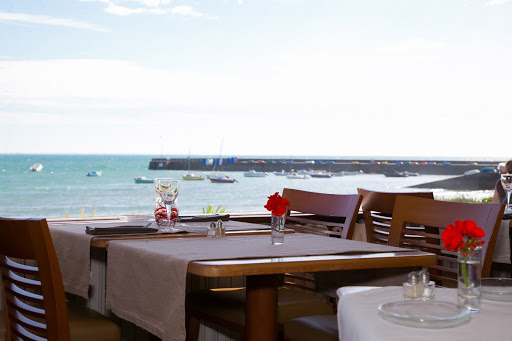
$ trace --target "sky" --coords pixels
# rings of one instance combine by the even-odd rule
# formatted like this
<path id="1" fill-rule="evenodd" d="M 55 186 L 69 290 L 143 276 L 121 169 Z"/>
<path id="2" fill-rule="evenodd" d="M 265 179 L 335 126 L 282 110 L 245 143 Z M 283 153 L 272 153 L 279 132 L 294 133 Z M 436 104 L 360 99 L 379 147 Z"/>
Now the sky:
<path id="1" fill-rule="evenodd" d="M 221 155 L 225 156 L 272 155 L 461 157 L 507 159 L 512 155 L 504 138 L 512 112 L 512 0 L 82 0 L 1 0 L 0 5 L 0 153 L 61 154 Z"/>

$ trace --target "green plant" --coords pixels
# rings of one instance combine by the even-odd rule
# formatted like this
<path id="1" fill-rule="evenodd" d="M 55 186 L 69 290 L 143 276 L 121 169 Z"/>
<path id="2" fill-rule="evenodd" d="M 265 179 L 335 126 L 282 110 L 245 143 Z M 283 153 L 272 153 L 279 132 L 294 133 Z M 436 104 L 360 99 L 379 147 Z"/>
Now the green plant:
<path id="1" fill-rule="evenodd" d="M 472 198 L 464 195 L 460 195 L 462 196 L 451 198 L 443 199 L 441 200 L 453 202 L 472 203 L 490 203 L 492 202 L 492 198 L 491 197 L 479 199 Z"/>
<path id="2" fill-rule="evenodd" d="M 219 205 L 215 210 L 211 204 L 206 207 L 206 209 L 202 207 L 202 213 L 205 214 L 212 214 L 225 213 L 227 212 L 226 208 L 221 209 L 221 205 Z"/>

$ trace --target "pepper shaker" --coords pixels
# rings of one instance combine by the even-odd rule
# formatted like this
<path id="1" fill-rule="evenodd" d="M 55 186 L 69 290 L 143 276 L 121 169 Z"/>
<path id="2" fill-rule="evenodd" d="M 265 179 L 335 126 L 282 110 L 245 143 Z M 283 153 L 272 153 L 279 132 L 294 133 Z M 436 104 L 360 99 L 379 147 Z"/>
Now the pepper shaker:
<path id="1" fill-rule="evenodd" d="M 223 227 L 223 223 L 221 219 L 220 219 L 217 221 L 216 236 L 219 237 L 225 236 L 225 228 Z"/>
<path id="2" fill-rule="evenodd" d="M 207 236 L 210 237 L 215 237 L 216 235 L 216 224 L 215 222 L 211 222 L 211 223 L 207 230 Z"/>
<path id="3" fill-rule="evenodd" d="M 423 284 L 424 289 L 423 290 L 422 300 L 434 299 L 435 297 L 435 282 L 430 280 L 430 275 L 427 269 L 423 268 L 424 269 L 419 272 L 420 280 Z"/>
<path id="4" fill-rule="evenodd" d="M 419 275 L 417 272 L 411 272 L 408 276 L 408 282 L 403 283 L 403 295 L 404 299 L 421 299 L 423 294 L 424 289 L 423 282 L 421 282 Z"/>

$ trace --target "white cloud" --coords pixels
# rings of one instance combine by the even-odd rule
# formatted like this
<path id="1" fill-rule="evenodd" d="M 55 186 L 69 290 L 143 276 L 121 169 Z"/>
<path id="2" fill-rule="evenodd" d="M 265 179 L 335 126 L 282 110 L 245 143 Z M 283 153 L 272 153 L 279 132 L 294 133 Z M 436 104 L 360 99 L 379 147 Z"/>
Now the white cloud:
<path id="1" fill-rule="evenodd" d="M 136 0 L 137 3 L 146 6 L 144 7 L 129 7 L 125 5 L 120 5 L 121 1 L 117 0 L 79 0 L 86 2 L 100 2 L 109 5 L 105 8 L 105 12 L 115 15 L 122 16 L 126 16 L 138 14 L 147 14 L 166 15 L 164 14 L 179 15 L 189 17 L 202 17 L 205 15 L 197 11 L 191 6 L 182 5 L 173 7 L 168 7 L 171 1 L 172 0 Z M 214 17 L 209 19 L 215 19 Z"/>
<path id="2" fill-rule="evenodd" d="M 511 1 L 509 0 L 490 0 L 492 1 L 488 1 L 483 5 L 487 7 L 496 6 L 502 5 L 507 3 Z"/>
<path id="3" fill-rule="evenodd" d="M 137 2 L 149 7 L 157 7 L 163 5 L 168 5 L 170 2 L 170 0 L 137 0 Z"/>
<path id="4" fill-rule="evenodd" d="M 92 24 L 85 22 L 72 19 L 55 18 L 53 17 L 41 15 L 35 15 L 23 13 L 18 13 L 0 12 L 0 22 L 23 23 L 59 26 L 96 31 L 103 32 L 108 32 L 108 29 L 98 25 Z"/>
<path id="5" fill-rule="evenodd" d="M 130 8 L 122 6 L 119 6 L 109 2 L 109 6 L 104 10 L 108 13 L 120 16 L 126 16 L 136 14 L 166 14 L 167 12 L 166 10 L 154 8 Z"/>
<path id="6" fill-rule="evenodd" d="M 172 14 L 176 14 L 185 16 L 200 17 L 204 14 L 202 14 L 194 10 L 192 7 L 188 6 L 177 6 L 173 8 L 172 7 L 171 12 Z"/>

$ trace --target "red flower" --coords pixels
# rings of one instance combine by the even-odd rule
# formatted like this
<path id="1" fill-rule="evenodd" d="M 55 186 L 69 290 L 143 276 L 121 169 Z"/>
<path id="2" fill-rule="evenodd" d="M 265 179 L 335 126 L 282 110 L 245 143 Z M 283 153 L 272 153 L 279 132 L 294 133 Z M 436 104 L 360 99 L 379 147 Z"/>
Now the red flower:
<path id="1" fill-rule="evenodd" d="M 460 250 L 463 254 L 467 255 L 469 251 L 477 246 L 482 246 L 484 242 L 477 239 L 485 237 L 485 231 L 476 225 L 475 221 L 467 220 L 465 221 L 456 221 L 454 225 L 450 225 L 446 227 L 441 236 L 445 245 L 442 247 L 445 249 L 456 251 Z"/>
<path id="2" fill-rule="evenodd" d="M 443 241 L 445 245 L 444 246 L 445 249 L 457 251 L 458 248 L 461 244 L 463 240 L 463 235 L 458 226 L 449 225 L 446 228 L 443 232 L 441 236 Z"/>
<path id="3" fill-rule="evenodd" d="M 289 205 L 289 200 L 280 196 L 278 192 L 276 192 L 276 193 L 268 197 L 268 200 L 266 205 L 264 206 L 267 210 L 272 211 L 272 214 L 277 216 L 281 216 L 285 213 L 286 209 Z"/>

